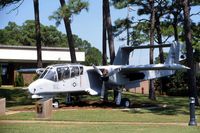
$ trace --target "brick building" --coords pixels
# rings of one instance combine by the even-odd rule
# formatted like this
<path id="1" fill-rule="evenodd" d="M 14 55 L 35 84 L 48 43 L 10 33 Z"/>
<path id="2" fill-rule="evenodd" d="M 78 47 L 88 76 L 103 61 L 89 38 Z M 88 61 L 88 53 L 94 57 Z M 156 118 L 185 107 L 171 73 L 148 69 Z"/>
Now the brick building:
<path id="1" fill-rule="evenodd" d="M 0 63 L 2 67 L 2 84 L 5 85 L 13 85 L 15 77 L 17 70 L 21 69 L 21 70 L 38 68 L 37 67 L 37 54 L 36 47 L 32 46 L 16 46 L 0 45 Z M 71 61 L 70 57 L 70 53 L 68 48 L 48 47 L 42 47 L 42 55 L 43 67 L 45 67 L 48 65 L 58 63 L 68 63 Z M 80 51 L 76 48 L 76 57 L 78 62 L 84 62 L 85 60 L 85 52 Z M 30 83 L 33 79 L 34 75 L 25 71 L 24 70 L 23 75 L 23 76 L 25 80 L 25 84 L 26 84 Z"/>
<path id="2" fill-rule="evenodd" d="M 144 94 L 149 94 L 149 80 L 144 80 L 146 81 L 142 81 L 138 84 L 140 84 L 139 87 L 132 88 L 130 91 L 130 92 Z"/>

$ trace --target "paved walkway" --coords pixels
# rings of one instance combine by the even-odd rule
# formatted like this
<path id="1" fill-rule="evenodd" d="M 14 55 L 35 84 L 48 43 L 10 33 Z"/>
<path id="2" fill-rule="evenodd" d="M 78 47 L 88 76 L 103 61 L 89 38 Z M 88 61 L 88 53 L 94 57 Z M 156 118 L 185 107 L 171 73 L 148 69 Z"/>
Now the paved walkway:
<path id="1" fill-rule="evenodd" d="M 159 125 L 163 126 L 167 125 L 170 126 L 168 125 L 175 126 L 188 126 L 188 123 L 161 123 L 145 122 L 91 122 L 75 121 L 52 121 L 40 120 L 42 121 L 36 120 L 0 120 L 0 125 L 3 124 L 35 124 L 39 123 L 46 124 L 60 124 L 77 125 Z"/>

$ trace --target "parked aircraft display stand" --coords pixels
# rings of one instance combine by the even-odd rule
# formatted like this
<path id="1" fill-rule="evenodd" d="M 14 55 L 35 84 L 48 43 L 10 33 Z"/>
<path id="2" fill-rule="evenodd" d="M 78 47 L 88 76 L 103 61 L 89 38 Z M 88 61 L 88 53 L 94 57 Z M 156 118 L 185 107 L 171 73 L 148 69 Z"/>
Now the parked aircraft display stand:
<path id="1" fill-rule="evenodd" d="M 36 102 L 36 117 L 39 118 L 50 118 L 52 114 L 52 98 L 50 99 L 42 99 Z"/>
<path id="2" fill-rule="evenodd" d="M 1 98 L 0 101 L 0 115 L 5 115 L 6 107 L 6 99 L 5 98 Z"/>

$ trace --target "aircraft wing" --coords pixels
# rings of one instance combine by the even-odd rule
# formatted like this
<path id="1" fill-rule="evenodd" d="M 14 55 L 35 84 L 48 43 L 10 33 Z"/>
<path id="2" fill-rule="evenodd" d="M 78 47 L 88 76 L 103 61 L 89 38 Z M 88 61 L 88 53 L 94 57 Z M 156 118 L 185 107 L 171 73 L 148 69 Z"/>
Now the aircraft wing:
<path id="1" fill-rule="evenodd" d="M 119 73 L 123 75 L 131 81 L 138 80 L 144 80 L 153 79 L 161 77 L 168 76 L 174 74 L 175 70 L 184 70 L 189 69 L 189 68 L 183 65 L 177 64 L 150 64 L 146 65 L 139 65 L 135 66 L 133 65 L 123 66 L 120 68 L 119 69 Z"/>
<path id="2" fill-rule="evenodd" d="M 36 73 L 37 68 L 24 68 L 26 69 L 21 69 L 17 70 L 17 72 L 24 73 Z"/>
<path id="3" fill-rule="evenodd" d="M 149 71 L 153 70 L 151 71 L 166 70 L 181 70 L 190 69 L 190 68 L 183 65 L 177 64 L 149 64 L 145 65 L 125 65 L 127 66 L 122 65 L 116 66 L 118 65 L 111 66 L 112 68 L 112 70 L 110 70 L 108 75 L 110 76 L 117 73 L 126 74 L 139 74 L 144 72 L 142 71 Z M 109 66 L 107 67 L 103 66 L 99 66 L 96 68 L 100 69 L 100 70 L 109 68 Z"/>
<path id="4" fill-rule="evenodd" d="M 17 72 L 24 73 L 35 73 L 40 74 L 46 69 L 44 68 L 24 68 L 26 69 L 21 69 L 17 70 Z"/>
<path id="5" fill-rule="evenodd" d="M 177 64 L 149 64 L 147 65 L 136 65 L 138 66 L 134 65 L 129 65 L 119 68 L 121 69 L 120 72 L 134 72 L 139 71 L 154 70 L 174 70 L 187 69 L 191 69 L 183 65 Z"/>

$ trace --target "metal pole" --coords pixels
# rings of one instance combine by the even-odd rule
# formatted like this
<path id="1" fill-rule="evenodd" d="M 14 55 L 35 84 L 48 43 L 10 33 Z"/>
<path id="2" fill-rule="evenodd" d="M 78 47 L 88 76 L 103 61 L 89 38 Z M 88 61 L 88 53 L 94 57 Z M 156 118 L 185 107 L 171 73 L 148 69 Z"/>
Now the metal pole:
<path id="1" fill-rule="evenodd" d="M 191 126 L 197 126 L 197 124 L 195 116 L 195 98 L 194 97 L 190 97 L 190 120 L 188 125 Z"/>

